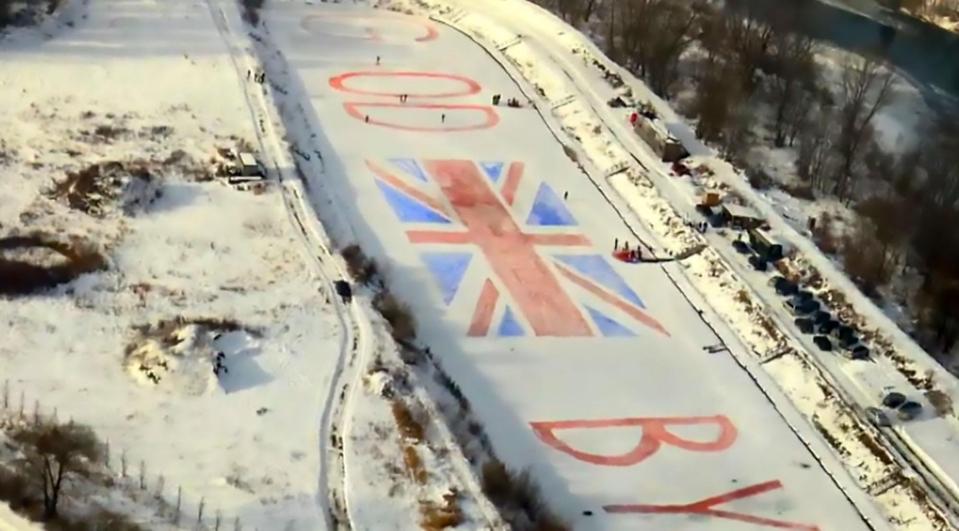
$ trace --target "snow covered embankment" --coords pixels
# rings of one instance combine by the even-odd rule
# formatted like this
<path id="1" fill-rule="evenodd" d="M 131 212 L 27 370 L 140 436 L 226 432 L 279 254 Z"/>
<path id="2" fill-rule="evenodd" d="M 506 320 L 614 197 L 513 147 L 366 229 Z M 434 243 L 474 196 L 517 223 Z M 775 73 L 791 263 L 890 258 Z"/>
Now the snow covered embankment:
<path id="1" fill-rule="evenodd" d="M 398 346 L 388 334 L 389 325 L 377 315 L 372 302 L 377 289 L 361 289 L 341 257 L 329 255 L 336 241 L 344 247 L 355 239 L 350 226 L 330 198 L 335 192 L 326 189 L 327 176 L 322 154 L 333 147 L 314 143 L 313 127 L 304 108 L 310 101 L 271 37 L 266 23 L 250 35 L 256 43 L 249 43 L 241 61 L 247 67 L 265 70 L 271 82 L 250 96 L 251 109 L 261 127 L 261 135 L 285 194 L 289 214 L 307 241 L 331 258 L 326 261 L 337 278 L 352 279 L 357 293 L 347 315 L 351 322 L 352 351 L 343 362 L 331 391 L 321 443 L 329 456 L 325 483 L 329 485 L 332 523 L 337 528 L 373 529 L 386 527 L 435 526 L 480 521 L 485 528 L 503 529 L 501 520 L 484 495 L 431 398 L 422 388 L 415 375 L 400 358 Z M 328 208 L 319 209 L 316 205 L 323 197 Z M 318 211 L 324 212 L 322 227 Z"/>

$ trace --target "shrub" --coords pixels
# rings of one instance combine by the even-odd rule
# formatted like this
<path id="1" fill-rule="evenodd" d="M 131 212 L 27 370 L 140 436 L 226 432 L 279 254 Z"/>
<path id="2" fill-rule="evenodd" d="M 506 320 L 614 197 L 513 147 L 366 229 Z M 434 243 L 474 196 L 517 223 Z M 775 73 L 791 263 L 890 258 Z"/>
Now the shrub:
<path id="1" fill-rule="evenodd" d="M 106 269 L 107 265 L 106 259 L 91 244 L 80 242 L 64 243 L 41 234 L 0 238 L 0 295 L 26 295 L 72 281 L 82 275 Z M 63 256 L 63 262 L 52 265 L 39 265 L 15 259 L 3 258 L 2 250 L 30 249 L 32 248 L 46 248 Z"/>
<path id="2" fill-rule="evenodd" d="M 933 407 L 937 415 L 943 417 L 955 414 L 954 413 L 953 404 L 950 396 L 941 390 L 935 389 L 926 391 L 925 395 L 927 399 Z"/>
<path id="3" fill-rule="evenodd" d="M 355 244 L 352 244 L 343 249 L 341 253 L 347 265 L 348 271 L 352 277 L 360 283 L 367 284 L 378 278 L 379 274 L 379 269 L 377 263 L 366 255 L 362 248 Z"/>
<path id="4" fill-rule="evenodd" d="M 20 469 L 9 469 L 0 467 L 0 502 L 5 502 L 11 506 L 15 510 L 24 507 L 28 507 L 36 502 L 36 493 L 34 488 L 25 472 Z"/>
<path id="5" fill-rule="evenodd" d="M 406 304 L 400 301 L 387 291 L 383 291 L 377 294 L 373 302 L 375 307 L 391 326 L 391 334 L 399 343 L 411 341 L 416 338 L 416 320 L 410 307 Z"/>
<path id="6" fill-rule="evenodd" d="M 260 18 L 259 13 L 260 8 L 264 5 L 265 0 L 241 0 L 241 2 L 243 17 L 248 23 L 254 26 L 257 26 Z"/>
<path id="7" fill-rule="evenodd" d="M 789 184 L 783 185 L 783 190 L 796 198 L 810 201 L 814 201 L 816 198 L 812 185 L 808 183 L 803 183 L 799 184 Z"/>
<path id="8" fill-rule="evenodd" d="M 811 231 L 814 242 L 823 253 L 833 255 L 838 253 L 840 247 L 839 240 L 835 235 L 833 231 L 833 224 L 831 218 L 827 212 L 823 212 L 821 217 Z"/>
<path id="9" fill-rule="evenodd" d="M 502 462 L 495 458 L 483 464 L 482 471 L 482 487 L 483 491 L 492 501 L 498 505 L 512 496 L 513 490 L 512 477 L 510 472 Z"/>
<path id="10" fill-rule="evenodd" d="M 411 446 L 405 446 L 403 451 L 404 463 L 408 471 L 415 481 L 421 485 L 426 483 L 427 479 L 427 473 L 424 467 L 421 459 L 415 448 Z"/>
<path id="11" fill-rule="evenodd" d="M 396 422 L 401 434 L 405 437 L 413 440 L 417 442 L 422 442 L 425 436 L 424 429 L 422 425 L 413 415 L 409 408 L 401 400 L 394 400 L 392 404 L 392 411 Z"/>

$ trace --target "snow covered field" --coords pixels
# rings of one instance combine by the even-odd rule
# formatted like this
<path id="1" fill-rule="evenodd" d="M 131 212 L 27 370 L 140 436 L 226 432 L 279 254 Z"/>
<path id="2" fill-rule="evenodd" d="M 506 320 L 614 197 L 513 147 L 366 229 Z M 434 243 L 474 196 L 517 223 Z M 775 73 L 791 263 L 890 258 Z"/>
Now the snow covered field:
<path id="1" fill-rule="evenodd" d="M 199 504 L 204 504 L 204 524 L 213 527 L 218 514 L 224 527 L 238 521 L 245 529 L 315 529 L 323 527 L 323 500 L 318 500 L 320 415 L 340 349 L 341 330 L 328 296 L 292 228 L 277 188 L 243 192 L 211 178 L 216 150 L 254 141 L 253 126 L 237 74 L 205 4 L 191 1 L 114 0 L 107 2 L 70 2 L 63 13 L 40 30 L 19 30 L 0 43 L 0 151 L 0 237 L 41 231 L 61 240 L 77 236 L 101 248 L 110 267 L 43 295 L 0 299 L 0 322 L 6 323 L 0 348 L 0 380 L 7 381 L 15 401 L 22 391 L 29 409 L 36 400 L 43 411 L 91 425 L 110 446 L 112 470 L 138 478 L 142 461 L 148 486 L 173 504 L 181 487 L 184 519 L 196 521 Z M 51 195 L 55 181 L 99 163 L 99 188 L 67 198 Z M 222 353 L 228 373 L 213 374 L 215 353 Z"/>
<path id="2" fill-rule="evenodd" d="M 530 467 L 553 504 L 576 529 L 671 528 L 739 529 L 743 522 L 799 528 L 862 528 L 865 523 L 835 485 L 848 482 L 842 470 L 831 480 L 728 352 L 708 353 L 718 340 L 658 265 L 625 265 L 608 257 L 615 244 L 637 243 L 591 182 L 578 171 L 502 69 L 465 36 L 425 20 L 339 5 L 272 4 L 265 14 L 268 25 L 294 75 L 293 84 L 277 88 L 285 94 L 308 95 L 309 102 L 300 102 L 309 124 L 292 139 L 298 152 L 322 157 L 324 177 L 311 183 L 315 202 L 347 214 L 350 235 L 383 264 L 394 291 L 412 304 L 420 318 L 420 334 L 463 390 L 487 428 L 497 451 L 511 467 Z M 521 109 L 504 105 L 512 97 L 521 98 Z M 500 106 L 489 106 L 493 94 L 503 95 Z"/>

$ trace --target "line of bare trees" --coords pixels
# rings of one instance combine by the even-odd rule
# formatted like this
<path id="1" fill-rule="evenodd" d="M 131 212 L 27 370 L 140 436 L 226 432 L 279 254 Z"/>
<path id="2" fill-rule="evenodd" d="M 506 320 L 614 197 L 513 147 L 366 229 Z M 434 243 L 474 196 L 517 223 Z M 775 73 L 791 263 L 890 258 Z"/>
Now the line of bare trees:
<path id="1" fill-rule="evenodd" d="M 839 56 L 838 65 L 820 60 L 821 44 L 796 30 L 803 8 L 802 2 L 783 2 L 772 16 L 758 17 L 752 12 L 724 10 L 702 0 L 534 0 L 597 38 L 609 56 L 645 80 L 653 91 L 680 106 L 695 121 L 697 135 L 720 150 L 724 157 L 748 169 L 748 173 L 763 173 L 761 168 L 750 167 L 750 151 L 759 146 L 794 149 L 796 173 L 802 184 L 790 190 L 810 200 L 818 195 L 837 198 L 860 211 L 860 223 L 837 247 L 850 274 L 868 294 L 874 294 L 908 266 L 921 272 L 922 281 L 913 300 L 919 341 L 932 352 L 947 352 L 959 345 L 959 229 L 959 133 L 956 117 L 942 116 L 921 133 L 916 149 L 896 156 L 884 151 L 876 140 L 876 116 L 893 102 L 895 87 L 893 72 L 884 64 L 882 48 L 869 55 Z"/>

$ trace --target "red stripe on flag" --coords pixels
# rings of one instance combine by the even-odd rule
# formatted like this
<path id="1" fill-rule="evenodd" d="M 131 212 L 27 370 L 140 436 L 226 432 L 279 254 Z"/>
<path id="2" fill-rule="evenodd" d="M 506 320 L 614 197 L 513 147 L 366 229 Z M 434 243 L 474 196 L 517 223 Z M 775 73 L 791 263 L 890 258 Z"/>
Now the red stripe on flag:
<path id="1" fill-rule="evenodd" d="M 515 195 L 522 177 L 524 169 L 524 163 L 520 162 L 512 162 L 509 167 L 506 180 L 503 186 L 502 194 L 507 204 L 512 205 L 515 199 Z"/>
<path id="2" fill-rule="evenodd" d="M 435 243 L 458 244 L 467 244 L 473 242 L 471 235 L 466 232 L 449 232 L 430 230 L 408 230 L 407 235 L 411 243 Z"/>
<path id="3" fill-rule="evenodd" d="M 472 337 L 479 337 L 486 336 L 488 332 L 499 295 L 497 288 L 494 286 L 490 279 L 486 279 L 473 316 L 468 335 Z"/>
<path id="4" fill-rule="evenodd" d="M 671 336 L 660 323 L 641 310 L 613 295 L 588 280 L 557 264 L 557 267 L 561 274 L 577 285 L 588 291 L 602 300 L 618 308 L 638 321 L 668 337 Z"/>
<path id="5" fill-rule="evenodd" d="M 433 209 L 448 218 L 452 217 L 440 202 L 417 189 L 407 184 L 393 174 L 381 168 L 370 161 L 366 161 L 367 166 L 382 180 L 390 185 Z"/>

